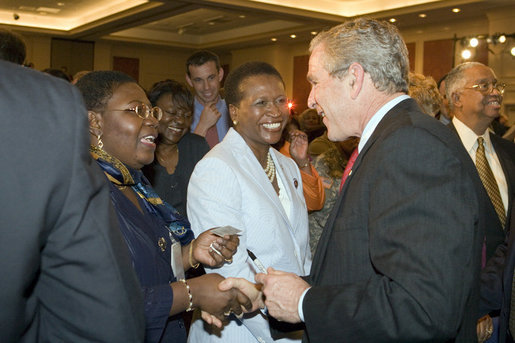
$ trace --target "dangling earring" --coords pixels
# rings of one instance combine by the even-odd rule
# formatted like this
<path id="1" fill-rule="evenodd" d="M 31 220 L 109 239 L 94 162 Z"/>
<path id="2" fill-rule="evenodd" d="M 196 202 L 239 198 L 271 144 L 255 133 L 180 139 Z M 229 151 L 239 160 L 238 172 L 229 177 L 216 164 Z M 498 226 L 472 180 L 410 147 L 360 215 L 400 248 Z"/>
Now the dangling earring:
<path id="1" fill-rule="evenodd" d="M 233 120 L 233 124 L 235 127 L 238 123 L 238 121 L 237 120 Z"/>
<path id="2" fill-rule="evenodd" d="M 98 146 L 101 150 L 102 149 L 104 144 L 103 145 L 103 141 L 101 139 L 101 134 L 97 135 Z"/>

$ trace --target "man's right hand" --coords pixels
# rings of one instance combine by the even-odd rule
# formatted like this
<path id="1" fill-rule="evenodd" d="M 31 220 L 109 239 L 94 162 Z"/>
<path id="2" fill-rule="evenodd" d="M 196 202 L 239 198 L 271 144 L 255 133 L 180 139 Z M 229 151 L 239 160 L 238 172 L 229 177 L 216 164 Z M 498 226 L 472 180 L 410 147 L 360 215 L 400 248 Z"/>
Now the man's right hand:
<path id="1" fill-rule="evenodd" d="M 208 129 L 216 124 L 218 120 L 221 116 L 221 114 L 216 107 L 216 103 L 205 104 L 203 111 L 201 113 L 199 121 L 194 131 L 194 133 L 205 137 Z"/>

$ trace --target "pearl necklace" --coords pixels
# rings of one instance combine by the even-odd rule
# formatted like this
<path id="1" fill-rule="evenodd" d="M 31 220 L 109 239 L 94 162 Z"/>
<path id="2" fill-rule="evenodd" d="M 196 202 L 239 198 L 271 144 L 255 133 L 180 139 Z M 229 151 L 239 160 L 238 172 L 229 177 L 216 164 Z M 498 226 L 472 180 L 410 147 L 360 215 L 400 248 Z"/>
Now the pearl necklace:
<path id="1" fill-rule="evenodd" d="M 270 152 L 268 152 L 267 159 L 267 164 L 265 169 L 264 170 L 271 183 L 273 183 L 275 179 L 275 165 L 271 156 Z"/>

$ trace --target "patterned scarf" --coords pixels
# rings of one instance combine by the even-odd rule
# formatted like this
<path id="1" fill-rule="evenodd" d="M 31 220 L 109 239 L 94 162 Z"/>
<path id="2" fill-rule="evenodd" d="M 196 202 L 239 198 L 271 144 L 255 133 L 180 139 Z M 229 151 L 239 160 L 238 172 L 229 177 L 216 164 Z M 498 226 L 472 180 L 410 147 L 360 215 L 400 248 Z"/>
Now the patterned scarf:
<path id="1" fill-rule="evenodd" d="M 90 145 L 90 153 L 104 172 L 109 181 L 119 187 L 127 186 L 132 188 L 144 201 L 146 209 L 151 213 L 163 219 L 168 228 L 179 241 L 184 245 L 191 241 L 195 237 L 191 229 L 188 220 L 181 216 L 177 210 L 167 203 L 162 200 L 153 189 L 149 182 L 140 170 L 133 169 L 124 165 L 121 161 L 95 146 Z"/>

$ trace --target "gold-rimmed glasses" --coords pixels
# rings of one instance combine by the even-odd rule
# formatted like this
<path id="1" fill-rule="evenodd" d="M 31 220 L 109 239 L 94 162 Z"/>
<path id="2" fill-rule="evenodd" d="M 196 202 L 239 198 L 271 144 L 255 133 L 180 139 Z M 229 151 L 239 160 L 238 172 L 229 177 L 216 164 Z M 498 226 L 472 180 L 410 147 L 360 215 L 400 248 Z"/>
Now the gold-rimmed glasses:
<path id="1" fill-rule="evenodd" d="M 162 117 L 163 113 L 162 109 L 156 106 L 157 107 L 150 107 L 145 104 L 140 104 L 136 106 L 131 108 L 121 110 L 113 109 L 115 110 L 111 109 L 108 111 L 119 111 L 130 112 L 134 113 L 140 117 L 142 119 L 147 119 L 150 115 L 158 121 L 160 121 Z"/>
<path id="2" fill-rule="evenodd" d="M 494 82 L 481 82 L 477 84 L 473 85 L 469 87 L 463 87 L 466 89 L 472 89 L 478 91 L 484 95 L 488 95 L 489 94 L 495 89 L 497 89 L 502 96 L 507 85 L 504 83 L 497 83 L 497 81 L 492 81 Z"/>

